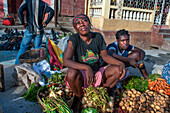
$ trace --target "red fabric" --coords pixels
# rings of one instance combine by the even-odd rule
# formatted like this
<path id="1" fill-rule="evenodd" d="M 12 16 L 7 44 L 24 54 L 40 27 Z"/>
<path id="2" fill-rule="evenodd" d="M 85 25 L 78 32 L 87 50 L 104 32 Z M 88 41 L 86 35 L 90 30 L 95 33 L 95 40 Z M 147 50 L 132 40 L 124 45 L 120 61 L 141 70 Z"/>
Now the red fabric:
<path id="1" fill-rule="evenodd" d="M 50 63 L 54 68 L 54 70 L 58 70 L 56 69 L 55 68 L 55 67 L 59 67 L 57 68 L 62 69 L 62 65 L 59 61 L 56 55 L 55 54 L 54 50 L 48 38 L 48 48 L 50 56 L 51 56 Z"/>
<path id="2" fill-rule="evenodd" d="M 3 25 L 5 25 L 9 26 L 14 25 L 14 20 L 10 15 L 9 17 L 4 19 L 3 21 Z"/>

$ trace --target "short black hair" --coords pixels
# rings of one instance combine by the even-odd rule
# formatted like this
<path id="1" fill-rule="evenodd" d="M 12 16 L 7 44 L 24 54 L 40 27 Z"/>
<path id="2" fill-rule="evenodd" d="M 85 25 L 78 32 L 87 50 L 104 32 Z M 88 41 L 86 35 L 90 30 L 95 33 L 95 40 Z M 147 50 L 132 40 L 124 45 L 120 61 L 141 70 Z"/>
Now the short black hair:
<path id="1" fill-rule="evenodd" d="M 127 30 L 123 29 L 118 31 L 117 31 L 116 35 L 115 33 L 116 39 L 119 39 L 120 35 L 121 36 L 127 35 L 129 39 L 129 35 L 130 36 Z"/>

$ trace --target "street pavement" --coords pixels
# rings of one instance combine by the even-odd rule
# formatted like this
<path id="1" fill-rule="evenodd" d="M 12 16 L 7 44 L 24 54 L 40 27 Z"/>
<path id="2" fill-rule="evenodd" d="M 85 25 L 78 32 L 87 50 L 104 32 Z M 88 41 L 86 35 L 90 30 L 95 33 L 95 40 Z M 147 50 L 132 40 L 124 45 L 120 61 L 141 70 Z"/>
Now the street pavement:
<path id="1" fill-rule="evenodd" d="M 12 86 L 11 80 L 11 76 L 13 72 L 14 68 L 14 64 L 16 56 L 18 51 L 0 51 L 0 64 L 3 64 L 4 68 L 5 80 L 5 92 L 0 92 L 0 113 L 41 113 L 43 112 L 37 102 L 33 102 L 25 101 L 25 100 L 21 95 L 28 90 L 26 88 L 25 86 Z M 170 61 L 170 52 L 161 50 L 157 50 L 153 49 L 151 50 L 145 50 L 146 54 L 144 61 L 147 71 L 150 74 L 157 73 L 161 74 L 164 64 L 166 64 L 169 59 Z M 129 68 L 130 72 L 130 75 L 137 75 L 141 76 L 141 74 L 138 69 L 134 68 Z"/>

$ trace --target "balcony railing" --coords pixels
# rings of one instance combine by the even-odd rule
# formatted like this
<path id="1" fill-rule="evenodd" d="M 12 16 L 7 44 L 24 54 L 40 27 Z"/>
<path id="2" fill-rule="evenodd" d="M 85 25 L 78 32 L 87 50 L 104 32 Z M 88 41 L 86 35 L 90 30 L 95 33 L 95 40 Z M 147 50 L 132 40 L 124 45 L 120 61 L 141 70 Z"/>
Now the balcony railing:
<path id="1" fill-rule="evenodd" d="M 167 24 L 168 17 L 170 10 L 170 4 L 169 0 L 90 0 L 89 14 L 91 17 L 95 17 L 100 18 L 102 15 L 104 18 L 113 19 L 117 19 L 135 21 L 152 22 L 155 24 Z M 106 11 L 110 12 L 108 14 L 110 15 L 103 14 L 108 12 L 106 12 Z M 109 4 L 107 3 L 108 1 L 109 3 Z"/>

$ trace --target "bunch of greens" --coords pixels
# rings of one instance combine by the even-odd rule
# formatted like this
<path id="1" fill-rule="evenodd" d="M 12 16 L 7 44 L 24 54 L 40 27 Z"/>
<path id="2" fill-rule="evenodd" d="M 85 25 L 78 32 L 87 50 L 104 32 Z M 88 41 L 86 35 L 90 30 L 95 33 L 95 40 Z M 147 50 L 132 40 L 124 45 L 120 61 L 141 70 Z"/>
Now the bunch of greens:
<path id="1" fill-rule="evenodd" d="M 37 93 L 40 87 L 38 86 L 34 83 L 32 83 L 31 85 L 30 83 L 30 88 L 28 88 L 27 92 L 23 93 L 25 94 L 20 95 L 26 99 L 24 100 L 27 100 L 33 102 L 37 101 Z"/>
<path id="2" fill-rule="evenodd" d="M 125 80 L 123 82 L 123 87 L 126 89 L 130 89 L 134 88 L 136 90 L 141 92 L 145 92 L 148 88 L 148 79 L 143 78 L 145 77 L 139 76 L 131 76 L 129 77 Z M 150 76 L 149 74 L 149 79 L 153 80 L 152 81 L 161 76 L 158 74 L 151 74 Z"/>
<path id="3" fill-rule="evenodd" d="M 51 76 L 48 80 L 49 84 L 53 84 L 56 83 L 60 84 L 66 82 L 64 81 L 65 73 L 61 73 L 55 72 L 57 73 L 51 74 Z"/>
<path id="4" fill-rule="evenodd" d="M 144 77 L 138 76 L 131 76 L 127 78 L 123 83 L 123 87 L 127 89 L 131 89 L 134 88 L 134 89 L 139 91 L 144 92 L 148 89 L 148 79 L 144 79 Z"/>

